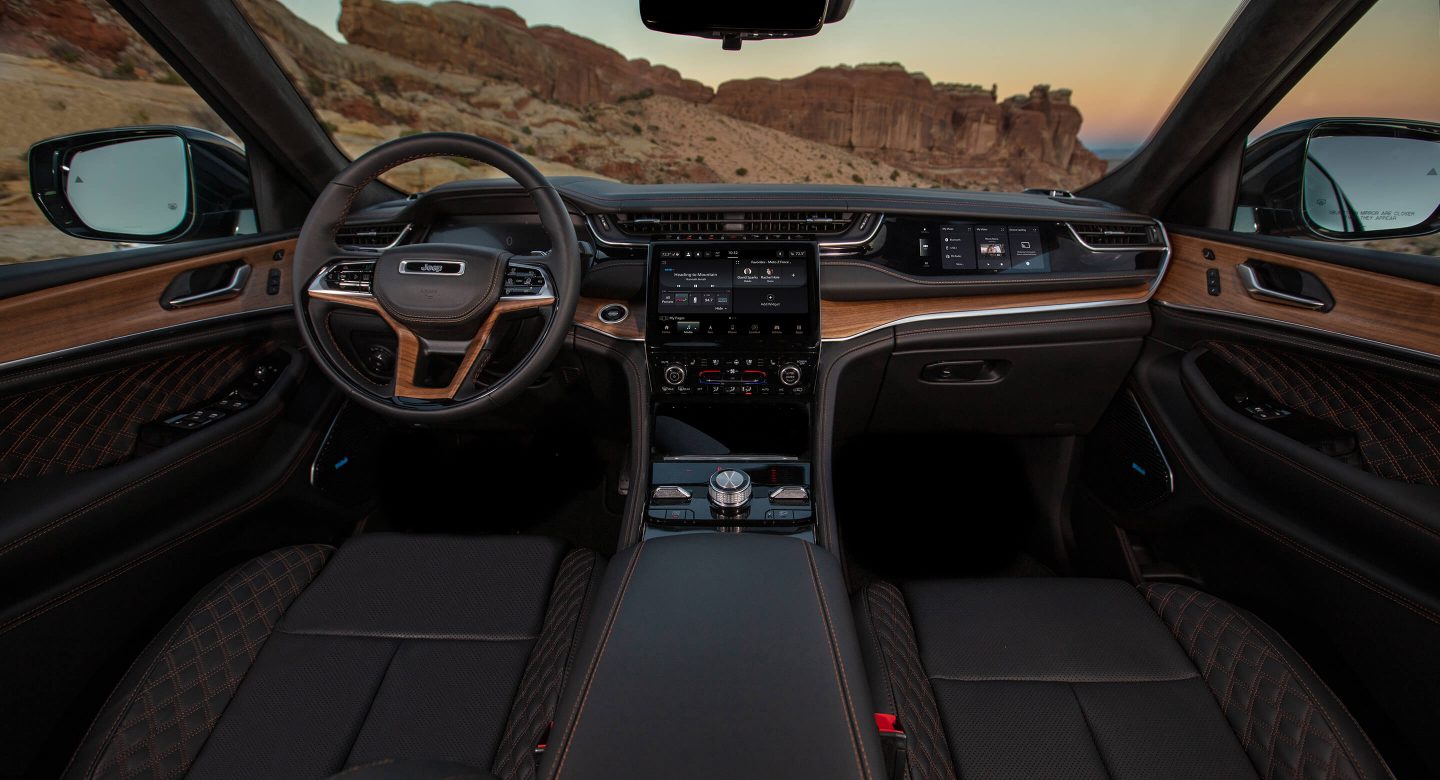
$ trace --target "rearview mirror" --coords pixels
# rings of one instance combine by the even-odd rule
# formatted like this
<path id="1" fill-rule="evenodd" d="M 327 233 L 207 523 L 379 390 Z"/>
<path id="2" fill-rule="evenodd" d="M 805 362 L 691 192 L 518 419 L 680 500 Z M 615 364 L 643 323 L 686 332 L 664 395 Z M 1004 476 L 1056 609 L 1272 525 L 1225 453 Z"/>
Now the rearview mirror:
<path id="1" fill-rule="evenodd" d="M 253 230 L 254 204 L 243 150 L 219 135 L 196 129 L 177 127 L 136 127 L 80 133 L 37 142 L 29 151 L 31 189 L 38 206 L 55 227 L 74 237 L 155 244 L 232 235 Z"/>
<path id="2" fill-rule="evenodd" d="M 1237 203 L 1236 229 L 1272 235 L 1303 235 L 1339 241 L 1413 237 L 1440 232 L 1440 125 L 1421 122 L 1369 119 L 1314 119 L 1279 128 L 1254 141 L 1245 151 Z"/>
<path id="3" fill-rule="evenodd" d="M 659 32 L 716 39 L 722 39 L 727 50 L 739 49 L 741 41 L 812 36 L 818 33 L 825 24 L 840 21 L 848 11 L 852 0 L 687 0 L 681 3 L 674 0 L 640 0 L 641 18 L 646 27 Z"/>
<path id="4" fill-rule="evenodd" d="M 1409 236 L 1432 233 L 1440 229 L 1440 129 L 1333 122 L 1316 126 L 1306 140 L 1301 209 L 1306 226 L 1321 236 L 1343 240 Z"/>

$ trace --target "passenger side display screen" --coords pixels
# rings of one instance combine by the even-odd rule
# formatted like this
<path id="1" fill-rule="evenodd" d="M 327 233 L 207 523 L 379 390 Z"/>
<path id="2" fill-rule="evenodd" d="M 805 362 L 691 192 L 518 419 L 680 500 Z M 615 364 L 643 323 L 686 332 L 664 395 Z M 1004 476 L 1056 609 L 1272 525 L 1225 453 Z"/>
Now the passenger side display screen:
<path id="1" fill-rule="evenodd" d="M 687 341 L 692 338 L 813 337 L 815 245 L 804 243 L 766 244 L 676 244 L 657 244 L 651 249 L 651 336 Z"/>

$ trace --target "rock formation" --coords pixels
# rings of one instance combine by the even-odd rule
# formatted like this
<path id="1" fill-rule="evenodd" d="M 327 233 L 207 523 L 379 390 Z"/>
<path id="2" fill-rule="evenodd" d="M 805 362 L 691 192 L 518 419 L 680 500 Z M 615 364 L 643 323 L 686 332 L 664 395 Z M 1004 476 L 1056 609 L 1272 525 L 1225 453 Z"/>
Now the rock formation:
<path id="1" fill-rule="evenodd" d="M 1012 172 L 1018 181 L 1030 186 L 1061 186 L 1068 181 L 1088 181 L 1104 173 L 1105 164 L 1078 143 L 1081 114 L 1070 102 L 1070 92 L 1039 85 L 1028 94 L 997 103 L 993 91 L 972 85 L 934 84 L 923 74 L 908 72 L 898 63 L 822 68 L 804 76 L 782 80 L 759 78 L 721 83 L 710 106 L 723 113 L 814 140 L 873 156 L 949 180 L 947 171 L 999 166 Z"/>
<path id="2" fill-rule="evenodd" d="M 700 103 L 710 99 L 711 89 L 696 81 L 684 79 L 674 69 L 653 65 L 644 59 L 628 60 L 614 50 L 557 27 L 530 27 L 511 10 L 447 1 L 428 6 L 381 0 L 343 0 L 339 29 L 350 43 L 381 51 L 440 72 L 459 72 L 517 82 L 535 91 L 542 98 L 572 105 L 616 102 L 623 98 L 654 94 L 668 95 Z"/>

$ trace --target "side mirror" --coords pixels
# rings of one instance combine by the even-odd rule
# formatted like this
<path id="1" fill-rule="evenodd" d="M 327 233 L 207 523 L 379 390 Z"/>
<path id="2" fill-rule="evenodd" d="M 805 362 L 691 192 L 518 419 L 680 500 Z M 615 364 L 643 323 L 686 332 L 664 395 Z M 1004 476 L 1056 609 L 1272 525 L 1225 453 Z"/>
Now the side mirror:
<path id="1" fill-rule="evenodd" d="M 1255 227 L 1259 232 L 1282 235 L 1306 234 L 1318 238 L 1339 241 L 1410 237 L 1440 232 L 1440 124 L 1384 120 L 1323 119 L 1299 123 L 1279 129 L 1256 141 L 1246 153 L 1238 204 L 1253 209 Z"/>
<path id="2" fill-rule="evenodd" d="M 227 236 L 254 231 L 254 201 L 243 149 L 219 135 L 194 128 L 155 126 L 92 131 L 48 139 L 31 146 L 28 157 L 32 195 L 43 214 L 61 231 L 79 238 L 156 244 Z"/>

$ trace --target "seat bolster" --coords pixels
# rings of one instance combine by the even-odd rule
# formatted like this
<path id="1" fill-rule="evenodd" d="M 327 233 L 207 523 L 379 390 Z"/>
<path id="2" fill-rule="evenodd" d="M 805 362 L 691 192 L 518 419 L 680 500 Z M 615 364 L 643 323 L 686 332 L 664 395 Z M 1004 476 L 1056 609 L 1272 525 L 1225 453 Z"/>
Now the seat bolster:
<path id="1" fill-rule="evenodd" d="M 863 587 L 854 598 L 857 632 L 872 691 L 873 702 L 878 711 L 896 715 L 898 727 L 906 734 L 906 748 L 909 755 L 907 775 L 911 780 L 952 780 L 957 776 L 933 691 L 920 657 L 910 613 L 900 589 L 888 582 L 878 581 Z"/>
<path id="2" fill-rule="evenodd" d="M 1347 709 L 1300 656 L 1280 635 L 1252 614 L 1196 589 L 1165 583 L 1143 585 L 1143 593 L 1203 677 L 1260 776 L 1376 780 L 1393 777 L 1386 764 Z"/>
<path id="3" fill-rule="evenodd" d="M 184 607 L 140 655 L 112 693 L 82 741 L 63 777 L 72 780 L 109 777 L 172 778 L 183 776 L 194 761 L 234 693 L 283 614 L 325 565 L 334 549 L 321 545 L 303 545 L 279 549 L 258 557 L 228 572 Z"/>

